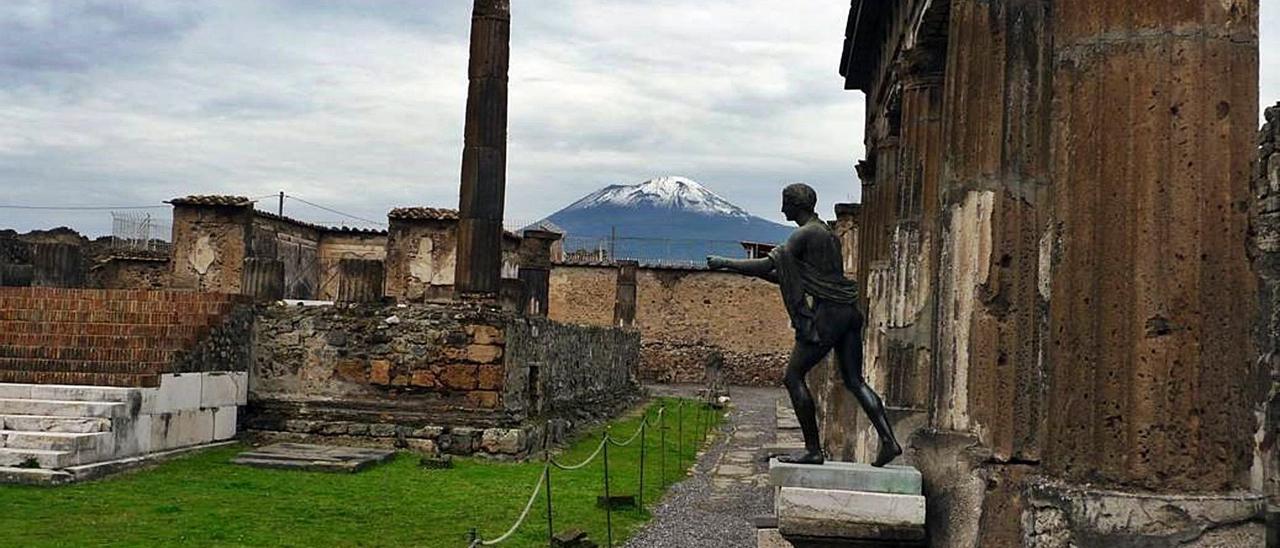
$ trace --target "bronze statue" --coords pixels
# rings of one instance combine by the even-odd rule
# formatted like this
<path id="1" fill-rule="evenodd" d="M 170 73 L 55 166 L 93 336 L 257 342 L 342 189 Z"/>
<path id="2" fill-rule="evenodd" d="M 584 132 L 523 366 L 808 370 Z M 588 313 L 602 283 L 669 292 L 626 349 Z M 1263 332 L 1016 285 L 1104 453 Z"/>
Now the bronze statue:
<path id="1" fill-rule="evenodd" d="M 780 461 L 820 465 L 824 459 L 820 443 L 814 402 L 804 378 L 833 348 L 844 385 L 855 396 L 870 419 L 880 438 L 880 448 L 872 466 L 884 466 L 903 452 L 889 425 L 882 400 L 864 381 L 862 367 L 862 338 L 863 318 L 857 307 L 857 285 L 843 276 L 841 247 L 839 241 L 815 212 L 817 197 L 813 188 L 800 183 L 787 186 L 783 191 L 782 210 L 788 220 L 798 225 L 785 244 L 772 250 L 766 258 L 737 260 L 714 256 L 707 257 L 708 268 L 729 270 L 767 280 L 779 284 L 785 305 L 796 333 L 796 341 L 789 359 L 784 381 L 803 433 L 806 448 L 803 454 L 783 456 Z"/>

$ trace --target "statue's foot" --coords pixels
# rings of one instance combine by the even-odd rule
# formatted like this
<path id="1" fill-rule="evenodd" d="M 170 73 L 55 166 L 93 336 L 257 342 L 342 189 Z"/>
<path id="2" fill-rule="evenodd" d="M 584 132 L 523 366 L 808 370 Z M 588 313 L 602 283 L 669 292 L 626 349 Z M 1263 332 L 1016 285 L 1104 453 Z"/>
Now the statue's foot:
<path id="1" fill-rule="evenodd" d="M 778 461 L 784 463 L 807 464 L 820 465 L 824 463 L 825 459 L 821 451 L 807 451 L 803 453 L 797 453 L 778 457 Z"/>
<path id="2" fill-rule="evenodd" d="M 903 453 L 901 446 L 894 439 L 888 440 L 881 440 L 879 451 L 876 459 L 873 461 L 872 466 L 877 467 L 883 467 Z"/>

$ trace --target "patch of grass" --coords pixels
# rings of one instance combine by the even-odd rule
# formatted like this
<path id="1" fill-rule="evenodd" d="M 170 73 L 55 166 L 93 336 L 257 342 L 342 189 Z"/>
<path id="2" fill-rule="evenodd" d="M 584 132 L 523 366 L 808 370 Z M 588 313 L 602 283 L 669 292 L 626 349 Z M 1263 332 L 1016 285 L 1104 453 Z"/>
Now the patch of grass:
<path id="1" fill-rule="evenodd" d="M 517 518 L 544 468 L 540 457 L 525 463 L 503 463 L 477 459 L 457 459 L 453 470 L 420 469 L 416 455 L 400 454 L 394 461 L 354 475 L 255 469 L 228 463 L 243 447 L 226 447 L 164 463 L 156 468 L 98 481 L 59 487 L 0 486 L 0 546 L 115 546 L 122 545 L 261 546 L 466 546 L 468 532 L 473 526 L 484 540 L 501 535 Z M 552 470 L 555 530 L 582 529 L 603 546 L 606 538 L 605 511 L 596 506 L 596 496 L 603 494 L 603 459 L 574 471 Z M 642 412 L 653 421 L 660 405 L 668 407 L 666 474 L 668 484 L 682 479 L 691 465 L 707 419 L 717 424 L 723 418 L 720 412 L 695 413 L 700 406 L 687 399 L 683 414 L 683 440 L 677 439 L 676 399 L 661 399 L 608 425 L 612 437 L 623 442 L 638 430 Z M 617 496 L 638 494 L 640 441 L 626 447 L 609 447 L 610 493 Z M 645 437 L 645 507 L 652 507 L 663 493 L 660 431 L 650 428 Z M 540 494 L 524 524 L 504 546 L 546 546 L 545 495 Z M 648 510 L 630 509 L 611 513 L 615 544 L 621 543 L 650 518 Z M 603 428 L 589 432 L 554 459 L 565 464 L 578 464 L 599 447 Z"/>

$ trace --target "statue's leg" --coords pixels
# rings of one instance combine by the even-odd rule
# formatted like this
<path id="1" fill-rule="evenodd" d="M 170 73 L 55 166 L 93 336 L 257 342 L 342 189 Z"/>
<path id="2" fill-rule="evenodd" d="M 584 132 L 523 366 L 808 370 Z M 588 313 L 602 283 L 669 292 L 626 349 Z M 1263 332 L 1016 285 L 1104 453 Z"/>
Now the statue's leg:
<path id="1" fill-rule="evenodd" d="M 864 380 L 862 362 L 862 340 L 863 320 L 861 314 L 855 311 L 851 328 L 844 334 L 836 347 L 836 355 L 840 372 L 846 388 L 853 393 L 879 435 L 880 445 L 878 455 L 873 462 L 873 466 L 883 466 L 901 454 L 902 450 L 890 427 L 882 400 Z"/>
<path id="2" fill-rule="evenodd" d="M 822 360 L 831 349 L 829 346 L 797 341 L 792 351 L 784 379 L 784 383 L 787 389 L 803 435 L 806 449 L 804 454 L 780 458 L 784 462 L 792 462 L 812 464 L 821 464 L 824 460 L 819 439 L 815 404 L 805 381 L 806 374 Z"/>

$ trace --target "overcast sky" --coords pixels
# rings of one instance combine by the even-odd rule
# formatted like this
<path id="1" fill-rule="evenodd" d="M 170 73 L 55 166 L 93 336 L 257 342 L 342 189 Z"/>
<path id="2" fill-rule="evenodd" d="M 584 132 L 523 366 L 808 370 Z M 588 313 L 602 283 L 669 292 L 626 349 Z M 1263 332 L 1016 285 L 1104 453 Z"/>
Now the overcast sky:
<path id="1" fill-rule="evenodd" d="M 161 2 L 3 0 L 0 14 L 0 205 L 69 206 L 158 205 L 167 198 L 190 194 L 268 195 L 281 191 L 366 218 L 384 220 L 388 208 L 409 205 L 456 207 L 464 114 L 470 0 Z M 512 222 L 535 220 L 604 185 L 636 183 L 657 175 L 687 175 L 757 215 L 780 221 L 778 192 L 784 182 L 806 181 L 819 190 L 821 212 L 830 217 L 831 203 L 858 200 L 852 165 L 862 155 L 863 97 L 844 90 L 836 73 L 849 1 L 845 0 L 512 0 L 513 17 L 506 217 Z M 0 226 L 25 230 L 67 224 L 93 235 L 111 232 L 108 211 L 28 211 L 0 209 Z M 1262 0 L 1262 106 L 1280 101 L 1280 7 L 1280 0 Z M 362 224 L 298 202 L 286 202 L 286 214 L 315 222 Z"/>

